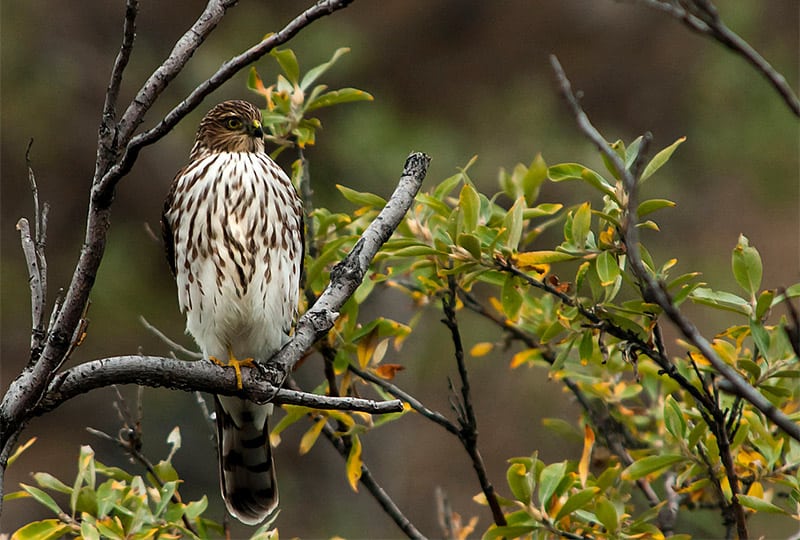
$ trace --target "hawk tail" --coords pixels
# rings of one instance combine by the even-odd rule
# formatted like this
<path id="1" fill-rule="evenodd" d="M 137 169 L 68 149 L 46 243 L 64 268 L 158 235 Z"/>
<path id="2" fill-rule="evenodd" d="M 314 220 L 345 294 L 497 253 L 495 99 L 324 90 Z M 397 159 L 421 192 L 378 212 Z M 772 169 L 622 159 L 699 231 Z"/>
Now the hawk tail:
<path id="1" fill-rule="evenodd" d="M 272 410 L 272 404 L 260 405 L 237 398 L 215 396 L 217 419 L 221 492 L 228 510 L 232 515 L 245 524 L 252 525 L 258 524 L 274 512 L 278 504 L 278 492 L 273 459 L 269 438 L 268 418 Z"/>

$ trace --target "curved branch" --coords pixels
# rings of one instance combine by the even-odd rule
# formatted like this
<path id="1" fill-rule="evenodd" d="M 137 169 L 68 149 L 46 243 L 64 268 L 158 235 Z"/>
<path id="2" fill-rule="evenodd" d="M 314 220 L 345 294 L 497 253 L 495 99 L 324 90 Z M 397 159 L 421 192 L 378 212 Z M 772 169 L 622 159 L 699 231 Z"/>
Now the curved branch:
<path id="1" fill-rule="evenodd" d="M 639 0 L 640 3 L 668 14 L 681 22 L 692 31 L 709 36 L 743 58 L 771 84 L 794 114 L 800 118 L 800 101 L 787 82 L 784 76 L 780 73 L 748 43 L 733 31 L 729 29 L 719 16 L 715 6 L 708 0 L 694 0 L 685 4 L 686 8 L 671 2 L 659 0 Z"/>
<path id="2" fill-rule="evenodd" d="M 119 162 L 107 172 L 100 182 L 100 189 L 105 192 L 112 190 L 117 181 L 129 171 L 136 159 L 141 148 L 154 143 L 172 130 L 178 122 L 199 105 L 203 99 L 230 79 L 243 68 L 257 60 L 278 46 L 288 41 L 304 28 L 316 20 L 348 6 L 354 0 L 321 0 L 291 21 L 281 30 L 224 63 L 213 75 L 199 85 L 180 103 L 175 107 L 154 127 L 131 138 L 131 134 L 140 123 L 152 102 L 161 92 L 166 85 L 182 68 L 183 64 L 172 66 L 168 70 L 164 70 L 163 77 L 157 77 L 158 73 L 154 73 L 131 104 L 120 123 L 120 138 L 121 144 L 127 145 Z M 194 26 L 179 42 L 162 68 L 166 66 L 176 52 L 181 54 L 180 59 L 185 63 L 202 41 L 187 40 L 187 37 L 194 34 Z M 187 44 L 181 43 L 186 40 L 192 45 L 187 51 Z M 203 22 L 204 13 L 195 25 Z M 220 18 L 229 5 L 224 5 Z M 228 0 L 225 4 L 234 4 L 237 2 Z"/>
<path id="3" fill-rule="evenodd" d="M 403 411 L 403 403 L 399 400 L 380 402 L 366 399 L 347 397 L 336 398 L 286 389 L 279 389 L 259 379 L 257 371 L 248 368 L 242 372 L 243 389 L 237 389 L 234 372 L 207 361 L 186 361 L 154 356 L 132 355 L 106 358 L 83 363 L 60 374 L 49 385 L 46 395 L 31 412 L 32 416 L 39 416 L 48 412 L 70 399 L 98 388 L 122 384 L 135 384 L 151 387 L 160 387 L 186 391 L 199 391 L 216 394 L 240 396 L 261 403 L 267 402 L 305 406 L 310 408 L 361 411 L 373 414 L 383 414 Z"/>
<path id="4" fill-rule="evenodd" d="M 711 364 L 731 385 L 730 391 L 751 403 L 776 425 L 794 439 L 800 441 L 800 426 L 775 406 L 741 376 L 737 371 L 722 360 L 708 341 L 691 321 L 685 317 L 674 303 L 662 284 L 646 270 L 642 261 L 634 213 L 629 211 L 625 229 L 628 260 L 635 275 L 646 287 L 645 296 L 647 300 L 658 304 L 667 316 L 684 336 L 702 353 Z M 622 180 L 626 191 L 635 197 L 638 180 L 591 123 L 572 92 L 571 86 L 561 65 L 555 56 L 551 56 L 551 63 L 559 83 L 560 89 L 576 120 L 579 128 L 611 162 Z"/>

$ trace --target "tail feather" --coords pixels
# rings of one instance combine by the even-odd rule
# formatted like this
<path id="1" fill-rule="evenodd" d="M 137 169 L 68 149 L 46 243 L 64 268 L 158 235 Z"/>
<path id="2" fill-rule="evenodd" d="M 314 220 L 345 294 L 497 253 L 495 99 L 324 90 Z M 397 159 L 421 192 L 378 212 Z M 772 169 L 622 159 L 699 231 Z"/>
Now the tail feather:
<path id="1" fill-rule="evenodd" d="M 260 405 L 241 399 L 215 395 L 219 449 L 219 461 L 221 492 L 229 512 L 243 523 L 252 525 L 262 522 L 278 507 L 278 492 L 273 459 L 269 439 L 268 417 L 272 410 L 272 404 Z"/>

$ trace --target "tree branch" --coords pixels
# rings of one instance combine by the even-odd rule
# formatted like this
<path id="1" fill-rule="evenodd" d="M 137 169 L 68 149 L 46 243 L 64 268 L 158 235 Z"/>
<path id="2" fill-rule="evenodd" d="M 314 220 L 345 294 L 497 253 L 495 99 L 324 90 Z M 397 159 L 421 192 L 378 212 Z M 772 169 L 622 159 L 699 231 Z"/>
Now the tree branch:
<path id="1" fill-rule="evenodd" d="M 441 300 L 445 317 L 442 321 L 450 331 L 458 370 L 461 381 L 461 399 L 457 410 L 459 423 L 461 427 L 459 431 L 459 439 L 470 457 L 484 495 L 491 510 L 494 522 L 498 526 L 503 526 L 507 523 L 493 486 L 489 479 L 485 464 L 477 445 L 478 430 L 477 421 L 472 404 L 468 374 L 464 360 L 464 351 L 455 311 L 457 294 L 457 286 L 453 276 L 449 273 L 448 278 L 449 293 Z"/>
<path id="2" fill-rule="evenodd" d="M 643 263 L 639 247 L 638 230 L 635 224 L 635 210 L 628 208 L 625 231 L 628 260 L 634 274 L 645 287 L 645 299 L 659 305 L 667 316 L 690 343 L 694 345 L 729 383 L 731 392 L 750 402 L 775 424 L 794 439 L 800 441 L 800 426 L 794 422 L 742 378 L 737 371 L 722 360 L 692 322 L 684 316 L 673 302 L 665 288 L 656 278 L 647 271 Z M 560 89 L 576 120 L 579 128 L 611 162 L 622 180 L 626 192 L 635 198 L 638 180 L 625 166 L 620 158 L 591 123 L 572 92 L 571 85 L 563 69 L 555 56 L 551 56 L 551 63 L 559 83 Z"/>
<path id="3" fill-rule="evenodd" d="M 206 29 L 206 12 L 199 18 L 196 24 L 177 44 L 171 55 L 163 65 L 161 75 L 157 78 L 158 69 L 143 87 L 129 107 L 120 123 L 120 143 L 126 145 L 125 151 L 118 163 L 107 172 L 100 183 L 100 190 L 106 192 L 114 187 L 117 181 L 129 171 L 141 148 L 154 143 L 172 130 L 178 122 L 199 105 L 203 99 L 244 68 L 268 53 L 274 48 L 287 42 L 304 28 L 316 20 L 348 6 L 354 0 L 320 0 L 313 6 L 304 11 L 279 31 L 270 35 L 259 43 L 224 63 L 213 75 L 200 84 L 180 103 L 175 107 L 154 127 L 132 138 L 130 136 L 143 119 L 145 113 L 170 80 L 178 73 L 188 59 L 202 42 L 186 37 L 198 32 L 211 31 L 213 27 Z M 215 26 L 224 11 L 239 0 L 229 0 L 221 3 L 211 0 L 207 9 Z"/>
<path id="4" fill-rule="evenodd" d="M 178 41 L 169 57 L 149 78 L 127 109 L 116 129 L 117 134 L 108 148 L 103 143 L 109 140 L 109 135 L 101 133 L 87 219 L 84 243 L 69 286 L 45 339 L 42 352 L 35 364 L 27 366 L 11 384 L 0 405 L 0 471 L 4 468 L 9 451 L 7 445 L 16 439 L 16 435 L 30 417 L 30 412 L 44 395 L 58 368 L 67 358 L 81 332 L 76 331 L 80 326 L 105 248 L 110 221 L 110 209 L 116 184 L 130 170 L 142 146 L 155 142 L 168 132 L 209 93 L 231 78 L 236 72 L 274 47 L 284 43 L 312 22 L 348 5 L 352 0 L 322 0 L 302 13 L 279 32 L 223 65 L 212 77 L 199 86 L 155 128 L 133 140 L 128 141 L 146 113 L 166 86 L 179 72 L 235 0 L 209 0 L 205 11 L 188 32 Z M 132 43 L 136 1 L 130 0 L 126 10 L 123 43 L 112 73 L 103 114 L 114 108 L 115 95 Z M 324 321 L 316 321 L 320 328 L 325 327 Z M 104 118 L 100 129 L 107 123 Z"/>
<path id="5" fill-rule="evenodd" d="M 333 326 L 341 308 L 358 287 L 367 271 L 372 260 L 377 252 L 393 233 L 411 206 L 426 174 L 430 159 L 427 155 L 415 151 L 407 159 L 397 187 L 385 206 L 363 233 L 347 257 L 335 266 L 331 272 L 331 282 L 314 304 L 299 320 L 293 338 L 271 359 L 270 364 L 277 372 L 274 379 L 269 381 L 279 388 L 285 379 L 304 352 Z"/>
<path id="6" fill-rule="evenodd" d="M 366 488 L 395 523 L 409 538 L 424 540 L 426 537 L 415 527 L 374 478 L 366 465 L 362 463 L 361 468 L 361 475 L 359 480 Z M 322 432 L 332 445 L 343 458 L 348 459 L 349 451 L 341 437 L 337 436 L 336 431 L 326 422 L 323 427 Z"/>
<path id="7" fill-rule="evenodd" d="M 642 4 L 665 13 L 680 21 L 691 30 L 710 37 L 743 58 L 771 84 L 794 114 L 800 118 L 800 99 L 796 96 L 784 77 L 746 41 L 728 28 L 719 16 L 716 8 L 710 0 L 686 0 L 682 6 L 675 3 L 661 0 L 637 0 Z"/>
<path id="8" fill-rule="evenodd" d="M 151 387 L 161 387 L 185 391 L 199 391 L 214 394 L 235 395 L 260 403 L 268 402 L 297 405 L 318 409 L 330 409 L 360 411 L 376 414 L 383 414 L 403 411 L 401 400 L 379 402 L 372 400 L 349 397 L 332 397 L 285 389 L 278 389 L 260 379 L 256 370 L 243 370 L 242 375 L 243 389 L 237 389 L 235 373 L 211 362 L 199 361 L 194 362 L 153 356 L 131 355 L 106 358 L 84 363 L 63 372 L 52 381 L 45 396 L 31 412 L 31 416 L 39 416 L 54 409 L 69 399 L 98 388 L 123 384 L 135 384 Z"/>

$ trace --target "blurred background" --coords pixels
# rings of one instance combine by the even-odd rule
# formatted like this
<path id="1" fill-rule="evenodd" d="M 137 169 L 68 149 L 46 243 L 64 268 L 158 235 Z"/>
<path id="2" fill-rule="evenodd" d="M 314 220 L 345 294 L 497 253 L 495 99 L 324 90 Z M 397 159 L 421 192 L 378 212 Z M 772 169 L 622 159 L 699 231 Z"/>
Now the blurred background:
<path id="1" fill-rule="evenodd" d="M 499 166 L 508 169 L 541 153 L 549 164 L 572 160 L 601 167 L 593 149 L 578 133 L 556 91 L 547 55 L 557 54 L 592 120 L 609 140 L 630 140 L 650 129 L 658 149 L 685 135 L 688 139 L 665 168 L 646 185 L 644 196 L 674 199 L 678 208 L 655 215 L 663 232 L 644 238 L 657 260 L 679 257 L 681 271 L 699 270 L 716 289 L 737 290 L 730 272 L 730 251 L 744 232 L 765 260 L 764 288 L 798 282 L 800 258 L 798 251 L 798 122 L 761 76 L 717 44 L 692 33 L 671 18 L 630 2 L 579 0 L 482 2 L 475 0 L 361 0 L 306 29 L 290 44 L 306 68 L 326 60 L 340 46 L 353 48 L 322 80 L 332 87 L 353 86 L 372 93 L 376 101 L 342 106 L 324 113 L 317 146 L 308 150 L 317 203 L 341 212 L 353 209 L 333 188 L 336 183 L 389 196 L 409 151 L 426 151 L 433 159 L 426 186 L 442 180 L 478 153 L 471 176 L 485 192 L 495 192 Z M 33 217 L 24 151 L 29 140 L 41 199 L 51 203 L 48 233 L 49 300 L 68 283 L 83 240 L 88 189 L 93 174 L 97 128 L 109 73 L 120 42 L 124 1 L 93 0 L 75 3 L 30 0 L 2 5 L 2 216 L 0 220 L 2 316 L 0 384 L 4 391 L 28 360 L 30 308 L 25 266 L 14 225 L 21 216 Z M 261 99 L 246 90 L 246 72 L 226 84 L 159 143 L 144 150 L 131 174 L 118 187 L 107 251 L 92 296 L 90 333 L 69 364 L 128 353 L 167 354 L 168 350 L 138 322 L 139 315 L 188 346 L 171 277 L 160 246 L 146 231 L 157 230 L 163 198 L 176 171 L 185 163 L 198 120 L 215 103 L 230 98 Z M 469 360 L 483 455 L 492 481 L 505 494 L 506 458 L 537 452 L 546 462 L 579 458 L 582 444 L 543 429 L 543 418 L 576 419 L 577 409 L 570 396 L 542 370 L 522 368 L 510 374 L 507 355 L 498 352 Z M 363 437 L 365 464 L 423 533 L 439 537 L 433 490 L 440 485 L 462 517 L 479 516 L 478 531 L 491 523 L 489 511 L 470 500 L 480 490 L 465 452 L 451 435 L 414 414 L 375 431 Z M 276 453 L 282 504 L 278 525 L 284 537 L 394 538 L 401 533 L 364 490 L 354 494 L 347 485 L 342 458 L 322 439 L 305 457 L 296 448 L 307 425 L 300 423 L 287 430 Z M 101 462 L 125 466 L 121 450 L 86 433 L 86 425 L 114 434 L 119 428 L 110 388 L 77 398 L 28 426 L 21 439 L 40 438 L 6 474 L 6 493 L 37 471 L 49 471 L 70 484 L 75 474 L 79 444 L 92 444 Z M 156 461 L 167 455 L 167 433 L 179 424 L 184 442 L 174 461 L 185 481 L 184 500 L 210 495 L 210 517 L 223 518 L 214 452 L 193 395 L 147 388 L 144 393 L 144 453 Z M 147 116 L 143 127 L 149 127 L 227 59 L 282 26 L 302 8 L 299 1 L 279 0 L 242 3 L 230 12 Z M 794 0 L 718 3 L 725 20 L 798 88 L 798 3 Z M 432 308 L 400 353 L 390 352 L 386 360 L 407 366 L 395 381 L 431 407 L 449 414 L 446 377 L 457 375 L 449 341 Z M 135 48 L 124 80 L 121 103 L 126 103 L 203 9 L 200 0 L 142 1 Z M 412 311 L 407 299 L 382 291 L 362 314 L 364 319 L 381 314 L 406 322 Z M 13 501 L 3 509 L 0 532 L 11 532 L 23 523 L 50 515 L 36 503 Z M 710 539 L 722 533 L 717 512 L 687 514 L 679 529 Z M 595 196 L 579 184 L 545 185 L 540 200 L 571 203 Z M 785 537 L 797 529 L 792 523 L 755 518 L 752 536 Z M 497 338 L 496 332 L 464 313 L 465 346 Z M 320 361 L 307 361 L 298 376 L 309 384 L 321 378 Z M 265 81 L 273 80 L 278 66 L 268 57 L 256 64 Z M 714 333 L 725 321 L 702 319 L 702 329 Z M 126 386 L 121 391 L 132 400 L 136 389 Z"/>

